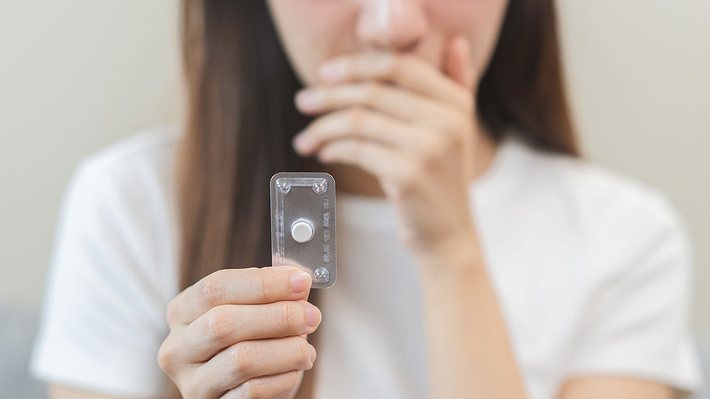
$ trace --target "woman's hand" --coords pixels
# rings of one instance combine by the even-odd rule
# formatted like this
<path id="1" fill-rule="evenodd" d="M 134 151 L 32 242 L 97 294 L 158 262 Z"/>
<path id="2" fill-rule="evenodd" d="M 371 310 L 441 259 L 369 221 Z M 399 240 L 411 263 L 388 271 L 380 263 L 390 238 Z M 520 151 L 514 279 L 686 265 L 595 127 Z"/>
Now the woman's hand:
<path id="1" fill-rule="evenodd" d="M 315 331 L 321 320 L 320 310 L 306 301 L 312 284 L 310 275 L 296 267 L 279 266 L 274 267 L 220 270 L 204 278 L 175 297 L 168 306 L 167 315 L 170 332 L 158 352 L 158 362 L 162 370 L 174 381 L 184 398 L 293 398 L 299 388 L 304 371 L 312 368 L 317 352 L 306 340 L 307 335 Z"/>
<path id="2" fill-rule="evenodd" d="M 294 146 L 301 155 L 316 155 L 320 162 L 349 164 L 360 168 L 375 176 L 400 215 L 401 238 L 418 254 L 437 253 L 473 240 L 475 236 L 469 210 L 468 187 L 474 173 L 473 149 L 477 131 L 474 108 L 474 75 L 466 39 L 459 37 L 452 41 L 445 62 L 446 75 L 416 56 L 387 53 L 365 53 L 339 57 L 321 67 L 320 75 L 325 85 L 304 90 L 297 95 L 296 104 L 301 111 L 308 114 L 323 114 L 295 138 Z"/>

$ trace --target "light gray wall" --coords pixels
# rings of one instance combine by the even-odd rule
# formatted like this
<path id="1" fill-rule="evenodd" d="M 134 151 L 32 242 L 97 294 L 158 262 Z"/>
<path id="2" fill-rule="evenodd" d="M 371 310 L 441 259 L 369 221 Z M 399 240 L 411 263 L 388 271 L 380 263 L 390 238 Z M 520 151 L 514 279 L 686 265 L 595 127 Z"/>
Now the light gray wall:
<path id="1" fill-rule="evenodd" d="M 695 322 L 705 339 L 710 338 L 710 293 L 710 212 L 710 71 L 710 0 L 681 0 L 670 2 L 663 0 L 595 0 L 591 1 L 561 0 L 560 5 L 564 35 L 565 54 L 573 102 L 586 149 L 591 158 L 644 181 L 666 192 L 680 211 L 693 237 L 696 261 L 695 308 Z"/>
<path id="2" fill-rule="evenodd" d="M 179 62 L 177 43 L 177 1 L 76 0 L 58 1 L 3 2 L 0 14 L 0 273 L 0 300 L 38 302 L 41 294 L 60 195 L 78 158 L 140 128 L 179 122 L 180 105 Z M 572 98 L 587 152 L 592 158 L 645 181 L 668 192 L 681 211 L 694 236 L 697 262 L 696 322 L 703 333 L 710 331 L 710 315 L 703 311 L 710 302 L 710 273 L 707 266 L 710 261 L 710 219 L 706 209 L 710 201 L 710 165 L 706 153 L 710 147 L 710 4 L 708 0 L 561 1 L 565 56 L 568 66 Z"/>
<path id="3" fill-rule="evenodd" d="M 138 129 L 173 122 L 178 114 L 179 70 L 175 0 L 132 1 L 120 0 L 0 1 L 0 269 L 0 298 L 18 301 L 37 301 L 41 294 L 60 196 L 78 159 L 108 143 Z"/>

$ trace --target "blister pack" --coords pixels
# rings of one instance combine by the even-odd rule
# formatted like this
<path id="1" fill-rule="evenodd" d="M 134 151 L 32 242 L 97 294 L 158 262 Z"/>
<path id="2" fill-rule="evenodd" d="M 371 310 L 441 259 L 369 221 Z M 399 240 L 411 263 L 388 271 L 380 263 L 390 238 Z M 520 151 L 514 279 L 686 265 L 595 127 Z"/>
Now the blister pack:
<path id="1" fill-rule="evenodd" d="M 312 288 L 327 288 L 333 285 L 336 279 L 336 207 L 335 198 L 336 190 L 334 178 L 326 173 L 296 172 L 281 172 L 272 176 L 270 184 L 272 256 L 273 265 L 296 265 L 304 268 L 311 273 L 313 279 Z"/>

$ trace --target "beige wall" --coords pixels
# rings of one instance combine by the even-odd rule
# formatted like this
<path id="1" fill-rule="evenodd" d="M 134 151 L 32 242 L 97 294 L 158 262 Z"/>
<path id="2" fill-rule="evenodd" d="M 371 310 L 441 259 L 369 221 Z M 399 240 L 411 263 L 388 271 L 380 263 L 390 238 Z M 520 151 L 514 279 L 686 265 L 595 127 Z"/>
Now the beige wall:
<path id="1" fill-rule="evenodd" d="M 178 121 L 179 66 L 176 32 L 176 1 L 77 0 L 40 2 L 5 1 L 0 14 L 0 268 L 0 300 L 36 302 L 40 298 L 60 195 L 77 160 L 105 144 L 139 129 Z M 710 331 L 710 315 L 700 311 L 710 305 L 710 295 L 701 291 L 710 287 L 710 247 L 710 219 L 706 210 L 710 200 L 710 164 L 705 154 L 710 147 L 710 6 L 708 0 L 581 1 L 561 1 L 565 50 L 574 105 L 588 154 L 594 159 L 638 177 L 668 192 L 683 214 L 694 236 L 697 259 L 697 302 L 696 321 L 704 333 Z"/>

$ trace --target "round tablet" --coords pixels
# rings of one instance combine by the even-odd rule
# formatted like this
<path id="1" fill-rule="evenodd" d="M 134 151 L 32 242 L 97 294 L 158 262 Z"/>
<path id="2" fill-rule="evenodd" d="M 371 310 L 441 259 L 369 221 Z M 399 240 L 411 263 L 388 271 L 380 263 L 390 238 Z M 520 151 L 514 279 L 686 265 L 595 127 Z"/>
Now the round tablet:
<path id="1" fill-rule="evenodd" d="M 298 219 L 292 224 L 291 229 L 291 234 L 294 240 L 299 243 L 304 243 L 310 241 L 313 237 L 314 233 L 314 229 L 311 223 L 304 219 Z"/>

